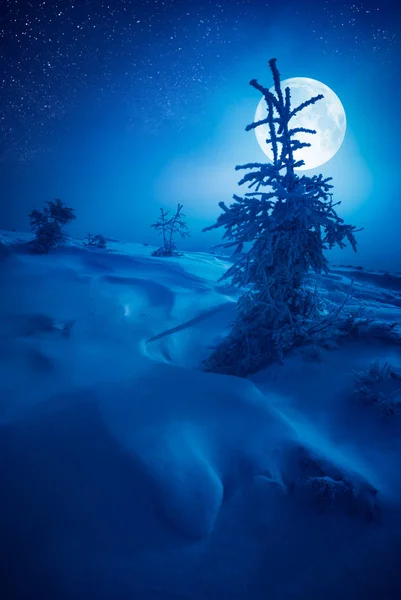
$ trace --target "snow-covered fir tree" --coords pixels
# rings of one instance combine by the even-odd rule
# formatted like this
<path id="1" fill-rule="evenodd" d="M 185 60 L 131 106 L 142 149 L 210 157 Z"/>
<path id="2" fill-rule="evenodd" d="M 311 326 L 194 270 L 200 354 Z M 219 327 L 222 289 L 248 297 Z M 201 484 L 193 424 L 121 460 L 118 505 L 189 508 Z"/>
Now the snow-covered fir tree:
<path id="1" fill-rule="evenodd" d="M 247 184 L 252 191 L 242 197 L 234 195 L 234 201 L 228 208 L 223 201 L 219 205 L 223 211 L 215 224 L 203 231 L 221 227 L 225 229 L 223 239 L 228 240 L 219 247 L 235 247 L 234 262 L 221 279 L 231 279 L 234 285 L 245 287 L 245 292 L 238 302 L 237 317 L 228 336 L 214 350 L 204 364 L 205 370 L 234 374 L 242 376 L 255 372 L 273 360 L 281 360 L 285 352 L 291 348 L 301 339 L 317 317 L 311 294 L 303 287 L 304 280 L 309 268 L 316 273 L 328 272 L 328 262 L 323 252 L 337 245 L 343 249 L 346 239 L 356 252 L 355 227 L 347 224 L 337 215 L 331 192 L 331 179 L 321 176 L 300 176 L 294 171 L 305 163 L 293 157 L 296 151 L 312 144 L 298 141 L 297 136 L 300 132 L 314 134 L 314 130 L 291 126 L 291 121 L 298 112 L 322 99 L 322 95 L 316 96 L 292 108 L 290 88 L 283 90 L 275 58 L 269 61 L 274 83 L 273 92 L 253 80 L 249 83 L 264 96 L 267 107 L 267 117 L 246 127 L 247 131 L 263 125 L 268 125 L 269 137 L 266 141 L 272 147 L 273 163 L 252 163 L 235 167 L 247 171 L 238 185 Z"/>

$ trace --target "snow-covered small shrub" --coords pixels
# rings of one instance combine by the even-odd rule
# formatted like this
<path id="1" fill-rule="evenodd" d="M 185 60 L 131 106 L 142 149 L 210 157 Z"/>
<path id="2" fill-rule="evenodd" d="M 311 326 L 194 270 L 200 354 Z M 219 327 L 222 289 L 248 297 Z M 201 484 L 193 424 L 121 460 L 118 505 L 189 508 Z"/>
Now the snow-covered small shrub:
<path id="1" fill-rule="evenodd" d="M 59 198 L 54 201 L 47 201 L 43 210 L 33 209 L 29 215 L 31 230 L 35 234 L 35 238 L 32 244 L 32 250 L 36 253 L 48 253 L 51 248 L 55 247 L 60 243 L 65 240 L 65 235 L 63 227 L 76 219 L 73 209 L 66 206 Z"/>
<path id="2" fill-rule="evenodd" d="M 83 242 L 85 246 L 95 247 L 101 249 L 106 249 L 107 247 L 107 241 L 105 237 L 101 234 L 94 234 L 88 233 L 85 238 L 84 242 Z"/>
<path id="3" fill-rule="evenodd" d="M 327 475 L 309 477 L 302 485 L 303 489 L 311 493 L 314 501 L 318 509 L 323 512 L 335 510 L 345 510 L 348 515 L 361 516 L 368 522 L 376 521 L 380 521 L 380 508 L 378 502 L 378 491 L 372 485 L 365 481 L 354 480 L 352 476 L 346 478 L 345 474 L 339 474 L 338 478 Z"/>
<path id="4" fill-rule="evenodd" d="M 379 361 L 375 361 L 366 370 L 355 372 L 354 379 L 354 396 L 365 404 L 373 406 L 380 411 L 383 417 L 389 417 L 401 414 L 401 373 L 392 367 L 388 362 L 381 366 Z"/>
<path id="5" fill-rule="evenodd" d="M 392 366 L 388 363 L 384 363 L 384 365 L 380 367 L 380 361 L 376 360 L 371 364 L 367 370 L 358 372 L 357 371 L 355 379 L 359 382 L 365 384 L 370 384 L 382 382 L 387 380 L 392 377 Z"/>
<path id="6" fill-rule="evenodd" d="M 377 520 L 379 516 L 379 510 L 377 500 L 378 490 L 369 482 L 363 478 L 357 473 L 340 468 L 326 456 L 318 454 L 310 449 L 303 447 L 298 447 L 292 457 L 291 465 L 286 474 L 285 481 L 289 491 L 299 497 L 313 503 L 319 512 L 339 511 L 344 512 L 348 515 L 362 516 L 368 521 Z"/>
<path id="7" fill-rule="evenodd" d="M 357 490 L 353 487 L 351 483 L 345 480 L 336 480 L 331 477 L 326 475 L 327 476 L 311 477 L 306 480 L 303 485 L 307 489 L 312 490 L 316 500 L 321 508 L 332 508 L 336 500 L 341 497 L 349 496 L 356 497 L 358 494 Z"/>
<path id="8" fill-rule="evenodd" d="M 180 256 L 181 254 L 177 252 L 176 244 L 174 238 L 176 235 L 180 235 L 182 239 L 190 236 L 187 225 L 185 220 L 185 216 L 182 212 L 183 205 L 178 204 L 176 211 L 170 218 L 168 218 L 169 212 L 161 208 L 161 214 L 158 221 L 150 226 L 157 230 L 163 239 L 163 246 L 160 248 L 152 252 L 152 256 L 163 257 Z"/>

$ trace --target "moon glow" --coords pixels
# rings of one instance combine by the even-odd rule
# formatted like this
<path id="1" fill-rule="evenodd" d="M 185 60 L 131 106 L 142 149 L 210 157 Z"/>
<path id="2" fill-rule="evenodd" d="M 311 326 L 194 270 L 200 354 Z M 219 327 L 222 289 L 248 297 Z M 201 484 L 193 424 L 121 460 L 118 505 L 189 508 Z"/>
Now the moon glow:
<path id="1" fill-rule="evenodd" d="M 324 84 L 314 79 L 300 77 L 287 79 L 282 82 L 282 90 L 289 86 L 291 94 L 291 105 L 292 109 L 310 98 L 319 94 L 323 94 L 324 98 L 307 107 L 295 115 L 291 121 L 291 128 L 300 127 L 316 130 L 317 134 L 300 133 L 295 136 L 302 142 L 308 142 L 313 144 L 309 147 L 305 147 L 295 151 L 293 156 L 297 160 L 304 160 L 305 164 L 297 169 L 302 170 L 314 169 L 326 163 L 335 155 L 341 146 L 345 136 L 346 128 L 346 117 L 344 108 L 340 100 L 333 90 Z M 273 160 L 273 154 L 271 150 L 271 145 L 266 143 L 266 139 L 270 137 L 268 125 L 262 125 L 255 128 L 255 135 L 262 150 L 270 160 Z M 256 108 L 255 121 L 264 120 L 267 116 L 267 106 L 263 97 Z M 274 87 L 269 90 L 274 93 Z"/>

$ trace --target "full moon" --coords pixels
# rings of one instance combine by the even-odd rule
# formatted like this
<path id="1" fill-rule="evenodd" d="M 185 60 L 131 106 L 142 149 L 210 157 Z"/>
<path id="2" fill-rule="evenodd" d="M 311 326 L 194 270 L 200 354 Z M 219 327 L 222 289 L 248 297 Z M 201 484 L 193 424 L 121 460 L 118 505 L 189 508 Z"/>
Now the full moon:
<path id="1" fill-rule="evenodd" d="M 338 97 L 328 86 L 314 79 L 298 77 L 288 79 L 282 82 L 282 90 L 289 86 L 291 94 L 291 107 L 295 107 L 314 96 L 323 94 L 324 98 L 307 107 L 295 115 L 291 121 L 291 128 L 300 127 L 316 130 L 316 134 L 300 133 L 295 136 L 302 142 L 308 142 L 313 144 L 309 147 L 305 147 L 295 151 L 293 156 L 297 160 L 302 160 L 306 163 L 298 170 L 307 170 L 316 168 L 326 163 L 337 153 L 344 139 L 346 128 L 346 117 L 343 105 Z M 261 148 L 270 160 L 274 160 L 270 144 L 266 144 L 266 139 L 270 137 L 268 125 L 262 125 L 255 128 L 256 138 Z M 267 115 L 267 106 L 263 97 L 256 108 L 255 121 L 264 120 Z M 274 88 L 271 88 L 270 92 L 274 93 Z"/>

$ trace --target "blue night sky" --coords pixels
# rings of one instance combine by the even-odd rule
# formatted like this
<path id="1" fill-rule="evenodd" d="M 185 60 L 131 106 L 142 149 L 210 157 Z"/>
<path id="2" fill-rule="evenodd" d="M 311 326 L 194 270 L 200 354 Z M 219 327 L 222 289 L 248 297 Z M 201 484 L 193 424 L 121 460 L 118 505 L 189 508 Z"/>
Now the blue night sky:
<path id="1" fill-rule="evenodd" d="M 192 237 L 181 246 L 185 249 L 206 250 L 219 241 L 222 232 L 201 233 L 201 228 L 214 222 L 220 211 L 218 201 L 229 203 L 233 193 L 238 191 L 235 164 L 266 160 L 252 132 L 245 132 L 245 126 L 252 121 L 260 96 L 248 83 L 253 77 L 270 88 L 269 58 L 275 56 L 283 79 L 300 76 L 320 80 L 335 91 L 345 107 L 348 126 L 345 141 L 335 157 L 316 171 L 334 178 L 335 199 L 343 201 L 337 212 L 348 221 L 366 229 L 358 235 L 359 251 L 355 258 L 348 250 L 334 256 L 335 260 L 401 272 L 401 209 L 399 189 L 400 153 L 399 106 L 401 72 L 399 63 L 401 12 L 398 3 L 385 0 L 350 1 L 170 0 L 131 1 L 127 0 L 2 0 L 6 7 L 0 18 L 0 194 L 0 229 L 28 230 L 28 211 L 57 196 L 76 210 L 77 220 L 68 230 L 74 235 L 85 235 L 89 230 L 124 240 L 157 243 L 157 236 L 149 225 L 157 219 L 159 208 L 183 203 Z"/>

